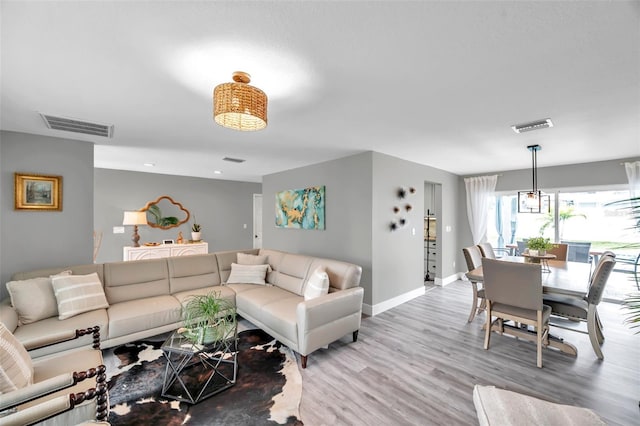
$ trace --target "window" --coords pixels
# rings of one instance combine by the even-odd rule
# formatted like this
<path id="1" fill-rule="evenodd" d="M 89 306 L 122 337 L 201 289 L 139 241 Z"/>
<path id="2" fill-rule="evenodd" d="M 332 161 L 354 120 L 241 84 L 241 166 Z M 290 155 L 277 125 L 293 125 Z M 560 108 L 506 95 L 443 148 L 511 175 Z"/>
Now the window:
<path id="1" fill-rule="evenodd" d="M 610 300 L 620 300 L 627 293 L 635 289 L 635 282 L 630 279 L 627 266 L 634 262 L 640 251 L 637 246 L 639 235 L 635 229 L 633 220 L 627 212 L 614 205 L 607 205 L 612 202 L 629 199 L 630 193 L 626 188 L 616 190 L 602 190 L 582 191 L 562 190 L 551 193 L 551 212 L 546 214 L 517 213 L 517 194 L 497 194 L 490 208 L 488 226 L 488 240 L 496 247 L 515 247 L 518 241 L 541 235 L 555 242 L 566 241 L 591 243 L 590 251 L 592 255 L 609 249 L 616 253 L 618 263 L 607 284 L 604 297 Z"/>

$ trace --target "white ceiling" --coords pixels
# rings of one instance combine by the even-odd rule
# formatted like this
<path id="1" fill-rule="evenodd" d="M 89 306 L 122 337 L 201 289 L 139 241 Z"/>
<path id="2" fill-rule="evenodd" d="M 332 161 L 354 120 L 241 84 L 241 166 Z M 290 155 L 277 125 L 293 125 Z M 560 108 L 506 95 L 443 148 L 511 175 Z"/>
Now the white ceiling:
<path id="1" fill-rule="evenodd" d="M 137 2 L 1 1 L 1 129 L 94 142 L 96 167 L 258 182 L 263 175 L 372 150 L 463 175 L 530 167 L 531 157 L 525 146 L 536 143 L 543 145 L 537 161 L 540 167 L 640 156 L 640 1 L 492 2 L 379 1 L 375 2 L 193 1 Z M 234 70 L 250 72 L 253 83 L 269 95 L 268 128 L 258 132 L 238 132 L 217 126 L 212 118 L 212 89 L 219 83 L 230 81 Z M 109 139 L 47 129 L 38 112 L 114 124 L 116 133 Z M 512 132 L 510 125 L 551 117 L 555 127 L 522 134 Z M 223 161 L 226 156 L 247 159 L 242 165 Z"/>

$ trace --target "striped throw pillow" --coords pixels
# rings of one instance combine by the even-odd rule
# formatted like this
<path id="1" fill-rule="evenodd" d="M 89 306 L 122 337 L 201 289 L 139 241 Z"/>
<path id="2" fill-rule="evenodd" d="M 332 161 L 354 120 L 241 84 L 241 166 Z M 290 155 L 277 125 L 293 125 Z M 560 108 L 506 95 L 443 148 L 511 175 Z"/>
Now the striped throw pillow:
<path id="1" fill-rule="evenodd" d="M 6 327 L 1 321 L 0 324 L 0 394 L 11 392 L 24 387 L 33 383 L 33 367 L 31 359 L 28 353 L 24 347 Z"/>
<path id="2" fill-rule="evenodd" d="M 269 264 L 257 265 L 242 265 L 235 263 L 231 263 L 231 272 L 227 280 L 226 284 L 237 283 L 243 283 L 260 284 L 265 285 L 265 279 Z"/>
<path id="3" fill-rule="evenodd" d="M 52 284 L 58 307 L 59 320 L 63 320 L 79 314 L 90 311 L 109 307 L 101 282 L 96 272 L 86 275 L 56 276 L 51 278 Z"/>

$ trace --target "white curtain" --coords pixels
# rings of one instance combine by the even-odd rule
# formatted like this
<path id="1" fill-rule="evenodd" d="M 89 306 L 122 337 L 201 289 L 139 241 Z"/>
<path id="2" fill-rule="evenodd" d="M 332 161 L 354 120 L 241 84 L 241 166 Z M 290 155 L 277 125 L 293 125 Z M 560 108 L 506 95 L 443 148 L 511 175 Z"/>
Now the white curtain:
<path id="1" fill-rule="evenodd" d="M 488 219 L 487 215 L 490 201 L 494 194 L 498 176 L 494 175 L 486 176 L 464 178 L 467 198 L 467 213 L 474 244 L 478 244 L 482 242 L 486 239 Z"/>
<path id="2" fill-rule="evenodd" d="M 630 198 L 640 197 L 640 161 L 636 161 L 631 163 L 624 163 L 630 189 Z"/>

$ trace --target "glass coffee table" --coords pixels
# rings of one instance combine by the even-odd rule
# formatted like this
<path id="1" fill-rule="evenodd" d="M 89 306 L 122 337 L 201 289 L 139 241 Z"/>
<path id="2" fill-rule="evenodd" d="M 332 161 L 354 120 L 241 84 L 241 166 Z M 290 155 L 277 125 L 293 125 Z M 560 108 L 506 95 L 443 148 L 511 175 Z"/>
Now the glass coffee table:
<path id="1" fill-rule="evenodd" d="M 174 331 L 166 340 L 161 348 L 167 361 L 162 392 L 162 396 L 193 404 L 229 388 L 235 384 L 237 373 L 237 325 L 234 325 L 234 330 L 225 338 L 209 344 L 197 344 L 187 338 L 178 330 Z"/>

